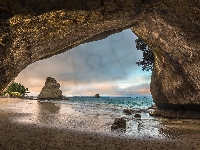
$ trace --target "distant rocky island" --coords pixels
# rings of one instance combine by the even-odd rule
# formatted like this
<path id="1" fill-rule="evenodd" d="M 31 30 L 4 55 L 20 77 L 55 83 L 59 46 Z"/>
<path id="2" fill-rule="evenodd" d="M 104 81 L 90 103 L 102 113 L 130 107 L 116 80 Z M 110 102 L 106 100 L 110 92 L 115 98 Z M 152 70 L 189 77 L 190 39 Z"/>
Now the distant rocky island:
<path id="1" fill-rule="evenodd" d="M 95 98 L 100 98 L 99 94 L 97 94 L 96 93 Z"/>
<path id="2" fill-rule="evenodd" d="M 46 79 L 45 85 L 42 89 L 39 95 L 38 94 L 38 99 L 42 100 L 46 99 L 44 100 L 54 99 L 52 100 L 59 99 L 63 99 L 62 91 L 58 88 L 60 88 L 60 84 L 58 83 L 57 82 L 55 79 L 56 78 L 48 77 Z"/>

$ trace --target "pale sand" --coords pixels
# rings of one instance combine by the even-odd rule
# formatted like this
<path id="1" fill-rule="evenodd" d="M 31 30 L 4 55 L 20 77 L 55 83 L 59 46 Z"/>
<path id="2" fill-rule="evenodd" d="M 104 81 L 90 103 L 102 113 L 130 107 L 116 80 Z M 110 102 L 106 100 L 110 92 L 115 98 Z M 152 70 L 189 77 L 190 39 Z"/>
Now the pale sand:
<path id="1" fill-rule="evenodd" d="M 48 117 L 48 113 L 52 117 L 51 112 L 41 110 L 49 108 L 54 113 L 60 110 L 55 107 L 51 107 L 51 105 L 45 105 L 46 108 L 42 107 L 34 100 L 8 99 L 0 99 L 0 150 L 19 150 L 23 149 L 27 150 L 32 149 L 36 149 L 40 150 L 49 149 L 56 150 L 56 149 L 79 150 L 141 150 L 155 150 L 153 149 L 162 150 L 180 150 L 200 150 L 200 137 L 199 132 L 189 132 L 184 136 L 177 138 L 156 139 L 152 138 L 140 138 L 142 139 L 134 138 L 129 138 L 92 132 L 78 131 L 69 129 L 55 125 L 55 122 L 45 122 L 46 117 Z M 65 113 L 74 113 L 72 109 L 72 111 Z M 44 123 L 37 123 L 42 121 L 43 119 Z M 50 119 L 54 120 L 57 118 L 52 118 Z M 77 115 L 83 115 L 78 113 L 77 113 Z M 193 126 L 192 122 L 190 126 Z M 45 126 L 46 123 L 49 126 Z"/>

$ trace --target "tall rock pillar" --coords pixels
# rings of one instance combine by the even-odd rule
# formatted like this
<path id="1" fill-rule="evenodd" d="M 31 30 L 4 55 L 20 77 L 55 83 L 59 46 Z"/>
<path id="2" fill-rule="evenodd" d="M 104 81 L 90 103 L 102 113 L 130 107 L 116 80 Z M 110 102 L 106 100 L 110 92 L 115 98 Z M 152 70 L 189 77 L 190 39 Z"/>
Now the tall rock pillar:
<path id="1" fill-rule="evenodd" d="M 62 92 L 59 88 L 60 88 L 60 84 L 58 83 L 57 82 L 54 78 L 48 77 L 47 78 L 45 84 L 45 85 L 42 89 L 39 95 L 38 94 L 38 99 L 48 99 L 46 100 L 51 99 L 49 100 L 56 99 L 63 99 Z"/>

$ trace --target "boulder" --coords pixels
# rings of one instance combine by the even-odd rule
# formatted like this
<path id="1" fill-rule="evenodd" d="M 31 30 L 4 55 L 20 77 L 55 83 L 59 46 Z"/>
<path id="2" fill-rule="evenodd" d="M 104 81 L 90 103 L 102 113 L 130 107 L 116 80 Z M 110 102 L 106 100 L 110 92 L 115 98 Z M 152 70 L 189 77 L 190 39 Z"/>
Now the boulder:
<path id="1" fill-rule="evenodd" d="M 124 109 L 123 112 L 124 114 L 129 115 L 133 114 L 135 111 L 130 109 Z"/>
<path id="2" fill-rule="evenodd" d="M 116 118 L 114 121 L 114 122 L 111 127 L 111 130 L 122 129 L 126 129 L 126 120 L 123 118 Z"/>
<path id="3" fill-rule="evenodd" d="M 38 94 L 38 99 L 48 99 L 46 100 L 51 99 L 63 99 L 62 91 L 58 88 L 60 88 L 60 84 L 58 83 L 57 82 L 54 78 L 48 77 L 47 78 L 45 84 L 45 85 L 42 89 L 39 95 Z"/>
<path id="4" fill-rule="evenodd" d="M 135 110 L 129 109 L 124 109 L 123 112 L 124 114 L 129 115 L 137 113 L 148 113 L 148 110 L 146 109 L 133 109 Z"/>
<path id="5" fill-rule="evenodd" d="M 139 114 L 135 114 L 134 117 L 137 118 L 141 118 L 141 115 Z"/>

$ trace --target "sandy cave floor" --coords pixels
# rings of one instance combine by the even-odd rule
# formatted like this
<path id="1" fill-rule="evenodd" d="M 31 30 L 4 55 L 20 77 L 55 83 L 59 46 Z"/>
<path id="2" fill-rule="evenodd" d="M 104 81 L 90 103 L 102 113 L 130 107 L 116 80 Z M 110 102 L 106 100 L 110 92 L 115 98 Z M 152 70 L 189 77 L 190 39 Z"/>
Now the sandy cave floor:
<path id="1" fill-rule="evenodd" d="M 9 99 L 0 98 L 0 149 L 5 150 L 38 149 L 49 149 L 86 150 L 107 150 L 105 149 L 114 150 L 135 150 L 146 149 L 151 150 L 158 149 L 167 150 L 171 149 L 182 150 L 200 150 L 200 120 L 178 120 L 160 119 L 163 124 L 169 128 L 166 131 L 163 127 L 162 134 L 173 135 L 165 138 L 157 138 L 145 136 L 140 136 L 139 138 L 136 136 L 124 136 L 121 134 L 113 134 L 107 131 L 110 127 L 106 128 L 99 132 L 95 130 L 97 124 L 92 124 L 92 126 L 86 127 L 82 130 L 77 124 L 73 124 L 74 128 L 67 125 L 67 119 L 72 124 L 73 119 L 71 120 L 68 118 L 83 118 L 78 120 L 84 123 L 83 120 L 90 122 L 86 119 L 90 116 L 85 116 L 83 113 L 74 111 L 70 106 L 66 106 L 60 109 L 51 104 L 47 103 L 42 104 L 35 100 Z M 109 127 L 110 120 L 109 119 L 107 124 Z M 102 125 L 107 122 L 103 122 Z"/>

